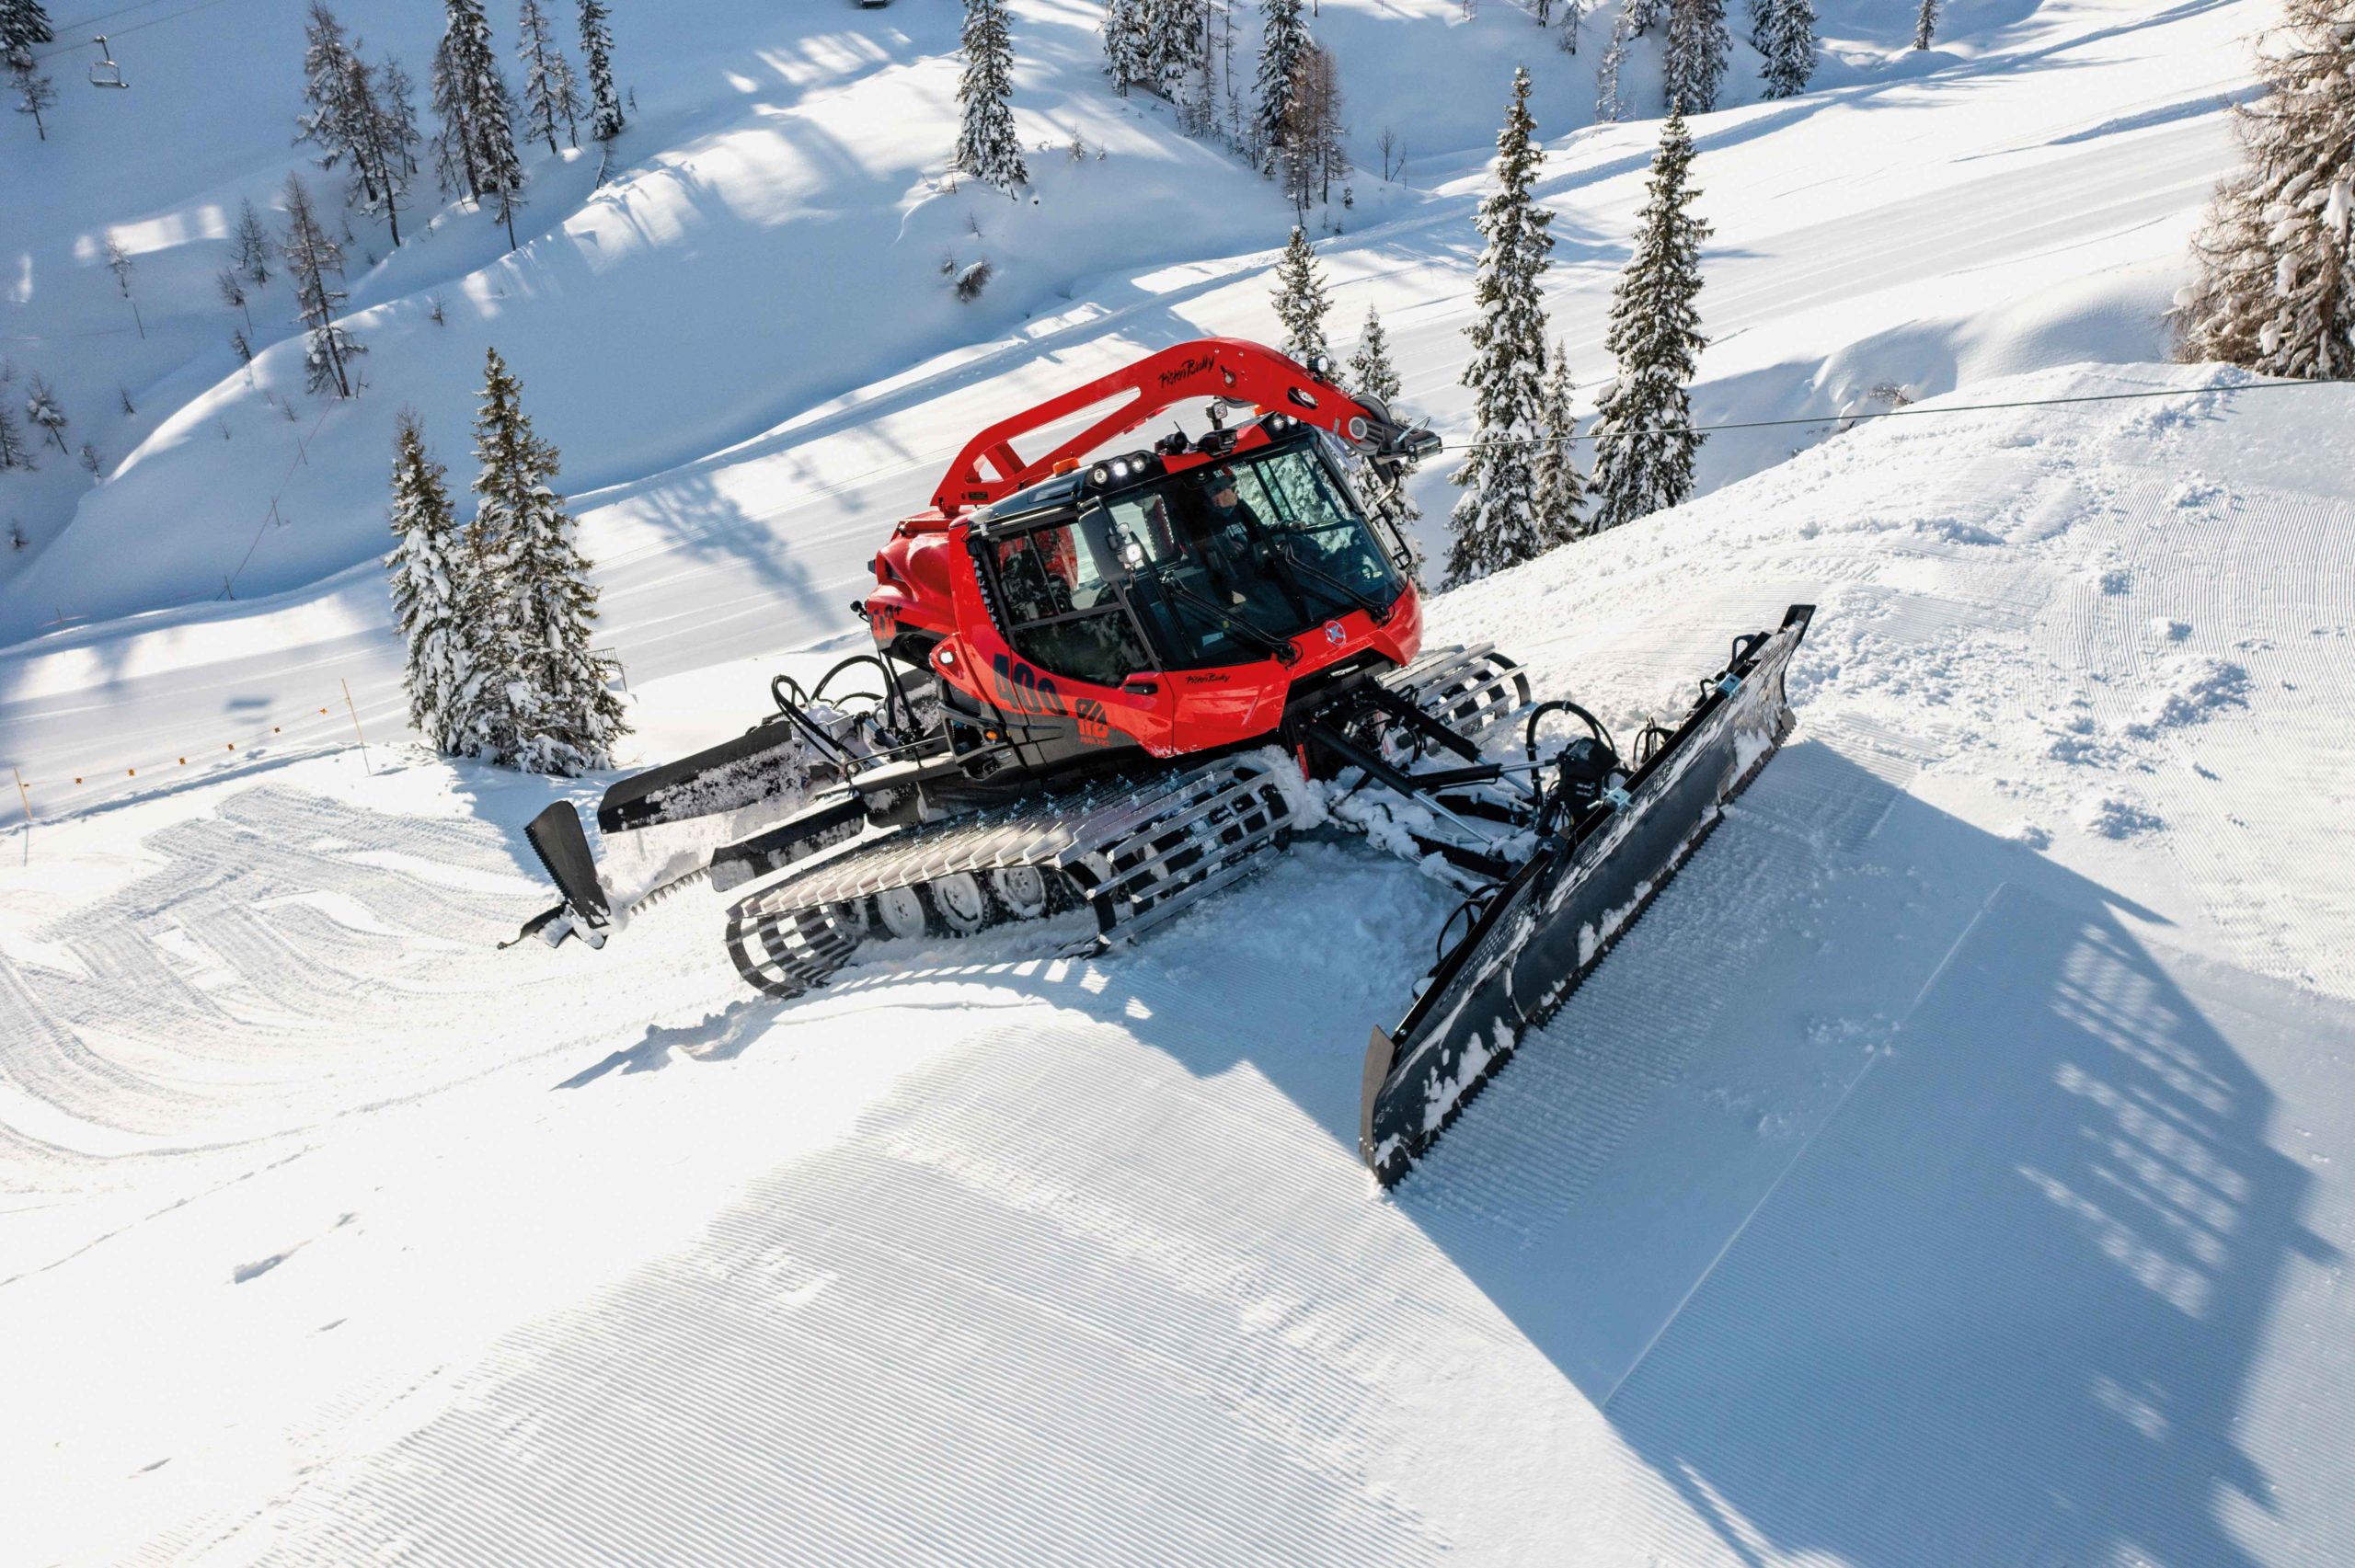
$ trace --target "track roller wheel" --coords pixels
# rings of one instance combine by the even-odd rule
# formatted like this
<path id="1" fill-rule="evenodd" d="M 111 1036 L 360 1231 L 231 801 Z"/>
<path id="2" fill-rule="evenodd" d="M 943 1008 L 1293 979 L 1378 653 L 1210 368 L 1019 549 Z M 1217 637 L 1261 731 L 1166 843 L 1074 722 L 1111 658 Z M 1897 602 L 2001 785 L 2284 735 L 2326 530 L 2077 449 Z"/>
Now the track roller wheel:
<path id="1" fill-rule="evenodd" d="M 927 934 L 929 924 L 924 899 L 916 887 L 910 885 L 882 889 L 872 896 L 874 922 L 889 936 L 898 938 L 919 938 Z"/>
<path id="2" fill-rule="evenodd" d="M 1036 866 L 1013 866 L 993 869 L 989 874 L 989 888 L 1011 919 L 1027 920 L 1040 918 L 1047 912 L 1051 900 L 1045 875 Z"/>
<path id="3" fill-rule="evenodd" d="M 981 879 L 971 872 L 959 872 L 935 879 L 926 885 L 930 901 L 942 927 L 949 933 L 961 936 L 972 934 L 990 923 L 991 906 Z"/>

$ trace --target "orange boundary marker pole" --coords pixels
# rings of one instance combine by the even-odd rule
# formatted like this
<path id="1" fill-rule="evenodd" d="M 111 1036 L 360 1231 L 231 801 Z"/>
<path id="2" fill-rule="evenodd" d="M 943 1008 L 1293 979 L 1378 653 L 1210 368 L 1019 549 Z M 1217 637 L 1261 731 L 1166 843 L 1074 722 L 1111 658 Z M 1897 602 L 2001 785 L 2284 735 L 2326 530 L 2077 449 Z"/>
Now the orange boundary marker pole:
<path id="1" fill-rule="evenodd" d="M 373 774 L 373 766 L 368 760 L 366 745 L 356 713 L 356 707 L 349 689 L 348 679 L 339 678 L 363 756 L 363 767 Z"/>
<path id="2" fill-rule="evenodd" d="M 20 792 L 26 823 L 29 826 L 33 819 L 28 789 L 22 778 L 20 770 L 12 765 L 12 771 Z"/>

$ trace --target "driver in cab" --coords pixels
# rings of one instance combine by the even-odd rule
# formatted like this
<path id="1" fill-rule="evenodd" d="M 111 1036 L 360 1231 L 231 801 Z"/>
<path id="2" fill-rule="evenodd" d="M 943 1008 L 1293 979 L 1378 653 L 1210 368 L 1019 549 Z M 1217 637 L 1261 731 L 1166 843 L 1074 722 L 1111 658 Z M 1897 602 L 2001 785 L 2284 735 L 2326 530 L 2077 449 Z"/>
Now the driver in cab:
<path id="1" fill-rule="evenodd" d="M 1201 498 L 1197 549 L 1215 585 L 1227 592 L 1231 603 L 1240 604 L 1246 601 L 1245 585 L 1255 578 L 1252 565 L 1268 538 L 1267 530 L 1252 509 L 1241 499 L 1234 468 L 1222 464 L 1211 470 L 1201 483 Z"/>

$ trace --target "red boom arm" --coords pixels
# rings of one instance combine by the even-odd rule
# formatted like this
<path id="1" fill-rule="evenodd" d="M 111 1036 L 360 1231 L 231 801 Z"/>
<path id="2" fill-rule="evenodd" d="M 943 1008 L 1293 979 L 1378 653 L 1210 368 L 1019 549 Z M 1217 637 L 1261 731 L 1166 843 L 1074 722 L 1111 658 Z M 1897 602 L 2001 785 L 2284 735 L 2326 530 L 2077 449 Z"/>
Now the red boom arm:
<path id="1" fill-rule="evenodd" d="M 959 452 L 935 494 L 934 506 L 950 519 L 973 507 L 992 502 L 1053 474 L 1059 465 L 1077 460 L 1100 444 L 1138 427 L 1175 405 L 1214 397 L 1252 404 L 1263 411 L 1281 410 L 1362 447 L 1376 426 L 1373 412 L 1296 361 L 1261 345 L 1235 338 L 1207 338 L 1176 345 L 992 425 L 972 438 Z M 1126 400 L 1040 457 L 1026 460 L 1014 450 L 1014 440 L 1124 395 Z"/>

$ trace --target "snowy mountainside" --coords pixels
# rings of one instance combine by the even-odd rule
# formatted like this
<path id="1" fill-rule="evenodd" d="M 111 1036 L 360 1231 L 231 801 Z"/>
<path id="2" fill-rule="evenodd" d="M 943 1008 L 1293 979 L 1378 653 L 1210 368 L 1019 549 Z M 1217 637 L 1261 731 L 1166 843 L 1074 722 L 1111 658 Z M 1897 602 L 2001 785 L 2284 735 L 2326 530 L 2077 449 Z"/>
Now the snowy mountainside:
<path id="1" fill-rule="evenodd" d="M 10 210 L 32 213 L 8 294 L 12 362 L 49 375 L 108 464 L 98 485 L 53 449 L 40 473 L 0 479 L 31 544 L 0 560 L 0 641 L 139 611 L 282 593 L 371 557 L 382 545 L 380 492 L 396 412 L 414 406 L 446 457 L 462 454 L 485 344 L 497 342 L 580 491 L 647 482 L 881 383 L 907 364 L 1105 336 L 1148 344 L 1206 326 L 1266 332 L 1264 269 L 1290 218 L 1281 198 L 1221 150 L 1178 136 L 1158 101 L 1109 94 L 1088 4 L 1017 6 L 1017 114 L 1040 198 L 1035 207 L 939 177 L 953 130 L 955 10 L 936 5 L 761 14 L 713 1 L 618 20 L 617 56 L 641 106 L 602 188 L 593 152 L 532 150 L 523 246 L 511 256 L 488 215 L 423 200 L 397 252 L 374 224 L 356 223 L 350 304 L 369 393 L 332 406 L 307 396 L 283 279 L 254 292 L 260 357 L 249 379 L 228 348 L 236 319 L 213 292 L 240 199 L 271 212 L 285 170 L 308 166 L 283 143 L 299 93 L 299 29 L 172 16 L 125 40 L 146 54 L 132 93 L 69 98 L 55 139 L 0 173 Z M 1755 61 L 1739 40 L 1701 167 L 1727 258 L 1791 263 L 1753 245 L 1804 212 L 1821 229 L 1794 237 L 1809 264 L 1867 221 L 1924 238 L 1880 311 L 1821 313 L 1738 347 L 1729 279 L 1707 303 L 1718 342 L 1703 407 L 1836 409 L 1888 382 L 1918 395 L 1947 384 L 1952 338 L 1998 300 L 2031 315 L 1963 369 L 1990 373 L 2085 358 L 2151 357 L 2183 231 L 2222 160 L 2219 104 L 2246 83 L 2243 41 L 2268 13 L 2250 3 L 2144 17 L 2123 6 L 1956 6 L 1938 51 L 1916 52 L 1884 7 L 1826 6 L 1820 91 L 1786 104 L 1755 104 Z M 1512 63 L 1529 64 L 1564 217 L 1554 292 L 1582 382 L 1601 380 L 1601 310 L 1639 189 L 1649 122 L 1592 128 L 1594 44 L 1616 9 L 1597 9 L 1580 56 L 1562 54 L 1517 6 L 1337 0 L 1313 21 L 1339 58 L 1359 167 L 1333 269 L 1381 283 L 1336 295 L 1335 330 L 1352 333 L 1366 303 L 1438 309 L 1415 393 L 1442 420 L 1462 414 L 1453 379 L 1471 255 L 1468 223 Z M 360 3 L 339 12 L 373 51 L 395 49 L 418 73 L 431 37 L 406 9 Z M 2089 186 L 2035 228 L 2007 219 L 2015 166 L 2053 162 L 2056 190 Z M 2035 335 L 2097 302 L 2030 296 L 2119 270 L 2108 331 Z M 111 232 L 132 250 L 148 338 L 132 338 L 98 249 Z M 190 168 L 149 148 L 154 114 L 201 115 L 211 128 Z M 1934 266 L 1955 304 L 1922 321 L 1920 275 L 1958 227 L 1970 253 Z M 1784 447 L 1729 441 L 1712 454 L 1710 484 L 1752 471 Z M 996 269 L 979 303 L 958 304 L 939 270 L 948 259 Z M 1407 126 L 1407 174 L 1385 183 L 1371 139 L 1394 120 Z M 1645 113 L 1658 109 L 1651 39 L 1639 40 L 1628 90 Z M 1810 382 L 1844 344 L 1870 360 L 1827 389 Z M 1854 282 L 1792 301 L 1777 277 L 1762 306 L 1851 302 Z M 2041 79 L 2059 71 L 2087 81 L 2056 116 Z M 1212 311 L 1198 300 L 1221 277 L 1253 284 Z M 1074 163 L 1063 149 L 1074 136 L 1106 156 Z"/>
<path id="2" fill-rule="evenodd" d="M 539 429 L 564 450 L 613 647 L 637 683 L 783 650 L 834 647 L 853 628 L 843 612 L 882 529 L 923 502 L 942 465 L 979 424 L 1183 335 L 1269 335 L 1271 248 L 1195 250 L 1196 229 L 1234 223 L 1271 247 L 1289 215 L 1265 185 L 1170 132 L 1165 113 L 1106 89 L 1089 34 L 1069 8 L 1021 10 L 1034 50 L 1016 105 L 1063 104 L 1124 152 L 1077 166 L 1040 156 L 1040 179 L 1069 182 L 1073 199 L 1008 210 L 1045 259 L 1011 266 L 969 315 L 947 300 L 936 253 L 962 244 L 969 195 L 925 195 L 912 164 L 907 221 L 949 233 L 892 254 L 922 279 L 921 304 L 879 314 L 883 328 L 947 311 L 954 334 L 896 361 L 867 347 L 868 324 L 782 263 L 809 237 L 821 263 L 829 166 L 732 165 L 727 189 L 744 207 L 787 213 L 775 228 L 718 221 L 631 237 L 614 286 L 661 293 L 648 339 L 672 337 L 668 310 L 691 311 L 725 350 L 669 357 L 659 341 L 629 340 L 636 317 L 588 315 L 593 269 L 523 290 L 524 259 L 493 260 L 465 289 L 408 283 L 373 308 L 420 317 L 427 296 L 447 300 L 448 327 L 414 320 L 378 335 L 372 374 L 400 355 L 446 343 L 430 390 L 402 392 L 460 479 L 480 346 L 495 332 Z M 2252 2 L 2144 15 L 2126 6 L 1959 10 L 1934 63 L 1881 38 L 1876 74 L 1799 99 L 1728 109 L 1698 122 L 1700 210 L 1717 227 L 1700 305 L 1714 345 L 1704 357 L 1695 406 L 1705 419 L 1822 417 L 1804 427 L 1722 432 L 1702 451 L 1705 489 L 1777 461 L 1834 429 L 1836 415 L 1890 406 L 1879 388 L 1919 398 L 1966 380 L 2086 360 L 2145 360 L 2164 351 L 2160 314 L 2193 221 L 2229 155 L 2223 97 L 2246 88 L 2245 40 L 2270 15 Z M 272 435 L 273 463 L 182 475 L 236 445 L 189 439 L 86 501 L 76 524 L 0 589 L 0 725 L 40 803 L 61 808 L 111 796 L 161 769 L 271 738 L 334 739 L 344 681 L 366 733 L 387 733 L 402 721 L 378 553 L 386 430 L 398 404 L 373 394 L 326 412 L 306 463 L 295 441 L 309 429 L 252 406 Z M 1487 138 L 1414 171 L 1325 246 L 1332 329 L 1344 344 L 1374 303 L 1389 324 L 1408 405 L 1460 438 L 1469 406 L 1458 383 Z M 1610 292 L 1657 128 L 1648 121 L 1563 131 L 1583 120 L 1591 61 L 1540 51 L 1540 115 L 1551 149 L 1540 196 L 1558 209 L 1548 309 L 1590 396 L 1608 370 L 1602 341 Z M 695 134 L 770 147 L 778 123 L 941 65 L 867 47 L 867 29 L 898 28 L 923 14 L 809 12 L 780 62 L 783 102 L 733 91 L 721 126 L 693 122 Z M 746 387 L 781 383 L 821 398 L 772 427 L 655 472 L 588 489 L 610 450 L 731 441 Z M 724 238 L 758 277 L 746 296 L 789 297 L 772 343 L 730 290 L 678 286 Z M 563 233 L 615 223 L 639 177 L 672 201 L 672 154 L 643 155 Z M 1097 200 L 1209 161 L 1214 177 L 1133 221 L 1110 219 Z M 1434 100 L 1495 102 L 1489 61 L 1441 54 L 1423 88 Z M 618 340 L 661 400 L 592 373 L 550 373 Z M 1344 81 L 1385 12 L 1336 0 Z M 145 508 L 109 513 L 109 487 L 150 485 L 176 525 L 160 542 Z M 1164 245 L 1164 264 L 1094 272 L 1104 246 Z M 487 242 L 479 214 L 451 214 L 421 250 Z M 1430 536 L 1453 495 L 1439 463 L 1418 479 Z M 74 624 L 32 636 L 61 613 L 147 612 L 122 625 Z M 1476 26 L 1537 37 L 1525 16 L 1491 5 Z M 259 677 L 245 654 L 258 643 L 287 650 L 279 676 Z M 233 378 L 203 397 L 257 397 Z M 109 720 L 83 715 L 101 685 Z M 673 418 L 701 397 L 712 419 Z"/>
<path id="3" fill-rule="evenodd" d="M 2355 1015 L 2355 913 L 2344 895 L 2351 509 L 2333 443 L 2354 409 L 2343 387 L 2251 388 L 2220 372 L 2134 366 L 2040 373 L 1974 389 L 1982 402 L 2184 388 L 2194 397 L 1893 419 L 1856 429 L 1759 477 L 1435 602 L 1439 635 L 1491 635 L 1624 727 L 1794 600 L 1821 607 L 1794 681 L 1800 730 L 1623 946 L 1390 1200 L 1376 1199 L 1351 1151 L 1364 1027 L 1399 1007 L 1449 898 L 1362 845 L 1307 842 L 1278 867 L 1115 960 L 1057 963 L 984 946 L 862 967 L 798 1004 L 745 998 L 717 953 L 712 899 L 672 900 L 604 952 L 488 949 L 538 902 L 514 833 L 545 792 L 485 770 L 346 752 L 188 788 L 40 830 L 0 890 L 7 1197 L 0 1333 L 63 1350 L 9 1371 L 12 1560 L 344 1561 L 383 1554 L 1076 1561 L 1858 1562 L 2325 1562 L 2344 1552 L 2355 1129 L 2339 1086 Z"/>
<path id="4" fill-rule="evenodd" d="M 2350 391 L 2160 363 L 2186 236 L 2223 169 L 2263 1 L 1959 0 L 1920 53 L 1908 5 L 1826 0 L 1816 90 L 1763 104 L 1738 45 L 1726 108 L 1695 122 L 1706 250 L 1701 418 L 1811 421 L 1713 435 L 1694 501 L 1430 603 L 1430 640 L 1492 640 L 1626 733 L 1794 601 L 1819 606 L 1792 677 L 1798 731 L 1616 952 L 1394 1194 L 1375 1192 L 1353 1150 L 1367 1028 L 1395 1023 L 1455 895 L 1359 842 L 1321 839 L 1117 956 L 1051 961 L 1005 933 L 960 947 L 886 949 L 794 1003 L 753 998 L 720 954 L 718 898 L 683 893 L 600 952 L 495 947 L 548 899 L 522 824 L 603 786 L 441 761 L 408 738 L 380 567 L 389 421 L 411 403 L 460 485 L 482 348 L 496 342 L 566 468 L 647 762 L 712 742 L 866 637 L 845 609 L 879 540 L 978 425 L 1186 336 L 1272 333 L 1269 270 L 1292 214 L 1272 188 L 1102 82 L 1090 0 L 1016 0 L 1017 97 L 1040 204 L 935 186 L 949 139 L 954 5 L 621 7 L 615 60 L 638 106 L 615 166 L 538 147 L 520 251 L 465 210 L 351 279 L 372 386 L 350 406 L 308 400 L 283 326 L 247 386 L 208 284 L 241 196 L 262 204 L 288 169 L 300 24 L 231 1 L 121 31 L 132 94 L 68 97 L 44 156 L 0 165 L 6 354 L 53 377 L 112 465 L 0 476 L 38 544 L 0 566 L 0 762 L 22 769 L 33 820 L 0 838 L 0 1562 L 937 1562 L 2305 1564 L 2355 1561 L 2355 1141 L 2349 647 L 2355 632 Z M 1531 65 L 1557 245 L 1546 303 L 1587 397 L 1608 371 L 1602 331 L 1658 123 L 1590 124 L 1604 6 L 1567 57 L 1509 0 L 1322 0 L 1361 167 L 1324 256 L 1338 344 L 1379 304 L 1415 409 L 1459 441 L 1475 208 L 1511 64 Z M 419 69 L 434 9 L 349 0 L 345 20 Z M 94 250 L 107 227 L 135 240 L 144 342 Z M 999 271 L 975 305 L 951 301 L 938 265 L 980 243 Z M 1416 127 L 1402 182 L 1367 173 L 1390 113 Z M 1443 459 L 1417 480 L 1430 538 L 1452 497 Z M 138 111 L 211 128 L 161 149 Z M 1646 113 L 1659 92 L 1648 40 L 1627 80 Z"/>

